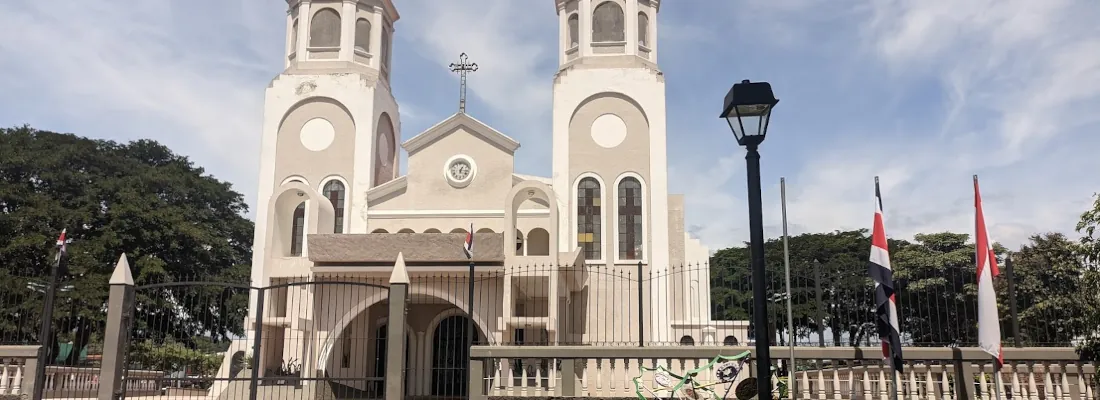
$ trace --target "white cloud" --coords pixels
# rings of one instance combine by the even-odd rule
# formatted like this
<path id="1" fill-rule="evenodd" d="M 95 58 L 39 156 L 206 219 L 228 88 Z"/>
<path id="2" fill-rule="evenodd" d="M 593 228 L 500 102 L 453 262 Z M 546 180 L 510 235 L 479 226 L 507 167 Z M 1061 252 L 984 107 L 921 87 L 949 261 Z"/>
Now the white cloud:
<path id="1" fill-rule="evenodd" d="M 234 55 L 229 49 L 202 45 L 207 39 L 196 33 L 181 30 L 174 22 L 195 22 L 194 9 L 177 9 L 172 1 L 145 1 L 124 4 L 106 0 L 30 1 L 0 13 L 0 24 L 5 32 L 0 48 L 8 61 L 0 65 L 0 88 L 22 88 L 23 101 L 34 103 L 49 120 L 35 122 L 37 128 L 50 129 L 62 120 L 80 121 L 75 133 L 119 140 L 154 138 L 232 182 L 254 204 L 258 143 L 264 82 L 257 72 L 257 60 Z M 244 24 L 210 33 L 234 31 L 246 34 L 255 28 Z M 20 101 L 10 96 L 4 103 Z M 268 58 L 277 62 L 279 53 Z M 31 81 L 33 88 L 22 86 Z"/>
<path id="2" fill-rule="evenodd" d="M 479 70 L 468 75 L 469 93 L 491 107 L 498 120 L 529 121 L 549 114 L 552 94 L 550 76 L 540 72 L 556 65 L 556 41 L 545 33 L 557 33 L 556 14 L 550 1 L 533 1 L 485 0 L 458 2 L 445 2 L 430 0 L 402 2 L 401 34 L 417 45 L 413 50 L 439 65 L 441 70 L 458 60 L 459 53 L 467 53 L 471 61 L 479 64 Z M 476 116 L 478 111 L 470 110 Z"/>
<path id="3" fill-rule="evenodd" d="M 1100 34 L 1100 6 L 1087 0 L 1005 1 L 900 0 L 868 3 L 855 1 L 746 0 L 729 7 L 734 16 L 720 17 L 704 8 L 682 11 L 700 19 L 671 20 L 669 10 L 686 10 L 671 2 L 662 7 L 662 64 L 671 59 L 710 59 L 714 52 L 741 52 L 747 41 L 770 46 L 788 58 L 757 58 L 810 72 L 823 66 L 798 64 L 798 54 L 827 51 L 829 56 L 903 92 L 917 87 L 935 93 L 924 110 L 870 108 L 881 120 L 863 125 L 830 122 L 823 134 L 837 136 L 798 161 L 765 154 L 765 171 L 786 171 L 792 233 L 866 227 L 870 217 L 872 176 L 881 175 L 891 236 L 947 230 L 970 231 L 972 214 L 970 175 L 981 174 L 992 236 L 1014 246 L 1039 229 L 1068 231 L 1100 185 L 1093 149 L 1100 145 Z M 2 107 L 37 121 L 0 121 L 6 124 L 27 122 L 48 130 L 61 125 L 77 133 L 120 140 L 153 137 L 232 183 L 253 203 L 264 86 L 280 68 L 285 4 L 263 0 L 147 0 L 123 3 L 106 0 L 21 1 L 0 14 L 0 91 L 10 93 Z M 551 80 L 557 64 L 556 16 L 549 0 L 487 0 L 467 1 L 407 0 L 399 3 L 403 17 L 397 24 L 398 53 L 411 51 L 443 70 L 464 51 L 481 69 L 470 76 L 471 96 L 489 109 L 470 111 L 525 144 L 516 168 L 542 174 L 549 170 Z M 672 181 L 687 193 L 689 228 L 714 249 L 747 239 L 743 151 L 716 152 L 711 139 L 693 139 L 691 154 L 670 154 Z M 428 125 L 446 113 L 396 87 L 405 123 Z M 764 188 L 768 234 L 779 233 L 778 183 L 769 177 Z M 697 77 L 668 74 L 669 89 L 710 85 Z M 668 99 L 670 106 L 696 100 L 681 93 Z M 722 30 L 737 32 L 733 39 L 702 34 Z M 933 121 L 934 129 L 908 124 L 913 119 Z M 457 87 L 444 87 L 432 95 L 453 96 Z M 826 113 L 842 112 L 837 105 L 821 104 Z M 853 71 L 826 71 L 842 78 Z M 670 135 L 687 133 L 670 124 Z M 759 37 L 742 38 L 759 27 Z"/>
<path id="4" fill-rule="evenodd" d="M 867 47 L 854 47 L 836 56 L 859 58 L 866 68 L 888 74 L 900 88 L 922 79 L 940 83 L 932 89 L 944 95 L 944 113 L 919 116 L 943 123 L 940 131 L 933 134 L 902 126 L 903 136 L 882 137 L 883 125 L 855 133 L 821 148 L 788 179 L 789 215 L 795 232 L 867 228 L 872 211 L 872 176 L 881 175 L 890 234 L 906 238 L 915 233 L 944 231 L 969 232 L 973 230 L 972 174 L 982 174 L 983 199 L 992 236 L 1010 246 L 1020 245 L 1032 233 L 1051 230 L 1070 233 L 1080 213 L 1090 204 L 1090 196 L 1100 185 L 1100 177 L 1081 171 L 1097 171 L 1100 162 L 1094 158 L 1100 106 L 1100 28 L 1094 23 L 1100 16 L 1100 6 L 1085 1 L 977 1 L 917 0 L 876 2 L 870 10 L 859 4 L 847 10 L 830 3 L 833 12 L 817 3 L 803 8 L 777 7 L 771 9 L 794 26 L 803 18 L 821 18 L 823 13 L 864 15 L 857 31 Z M 695 212 L 689 222 L 700 223 L 703 233 L 720 231 L 715 226 L 744 225 L 744 212 L 735 199 L 726 208 L 716 208 L 704 215 Z M 739 179 L 692 187 L 688 197 L 713 196 L 714 184 L 743 199 Z M 708 245 L 721 247 L 747 239 L 747 233 L 727 229 L 723 234 L 703 238 Z M 766 220 L 772 228 L 779 223 L 778 191 L 765 191 Z M 809 37 L 820 38 L 820 32 L 800 31 Z M 899 120 L 918 116 L 897 114 Z"/>

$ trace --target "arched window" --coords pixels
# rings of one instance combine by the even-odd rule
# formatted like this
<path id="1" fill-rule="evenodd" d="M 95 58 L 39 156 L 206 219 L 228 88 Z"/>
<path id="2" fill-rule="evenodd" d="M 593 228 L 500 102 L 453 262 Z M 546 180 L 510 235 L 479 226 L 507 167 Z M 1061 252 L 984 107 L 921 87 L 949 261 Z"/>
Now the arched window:
<path id="1" fill-rule="evenodd" d="M 606 1 L 596 7 L 593 13 L 593 28 L 592 32 L 593 42 L 620 42 L 625 41 L 625 34 L 624 13 L 620 5 L 612 1 Z"/>
<path id="2" fill-rule="evenodd" d="M 376 132 L 376 138 L 375 145 L 376 147 L 374 169 L 375 174 L 374 179 L 374 185 L 377 186 L 390 181 L 394 178 L 395 141 L 392 121 L 387 113 L 383 113 L 379 116 L 379 120 Z"/>
<path id="3" fill-rule="evenodd" d="M 339 47 L 341 31 L 340 16 L 338 12 L 331 8 L 323 8 L 314 15 L 310 23 L 310 30 L 309 45 L 312 47 Z"/>
<path id="4" fill-rule="evenodd" d="M 643 242 L 644 237 L 642 211 L 643 204 L 641 183 L 633 177 L 626 177 L 621 180 L 618 186 L 618 258 L 625 260 L 638 260 L 643 258 Z"/>
<path id="5" fill-rule="evenodd" d="M 684 335 L 679 341 L 681 345 L 688 346 L 692 346 L 694 345 L 694 341 L 692 337 L 688 335 Z"/>
<path id="6" fill-rule="evenodd" d="M 290 52 L 294 54 L 297 50 L 298 34 L 298 19 L 294 19 L 292 24 L 291 33 L 291 47 Z"/>
<path id="7" fill-rule="evenodd" d="M 579 15 L 575 14 L 570 15 L 568 19 L 568 32 L 569 48 L 573 48 L 579 46 Z"/>
<path id="8" fill-rule="evenodd" d="M 382 26 L 381 33 L 381 46 L 382 46 L 380 54 L 381 58 L 382 66 L 389 70 L 390 62 L 390 53 L 391 49 L 390 36 L 389 30 Z"/>
<path id="9" fill-rule="evenodd" d="M 648 32 L 649 18 L 644 12 L 640 12 L 637 17 L 638 27 L 638 40 L 640 45 L 649 47 Z"/>
<path id="10" fill-rule="evenodd" d="M 450 231 L 450 233 L 460 233 L 464 234 L 469 232 L 465 229 L 461 228 L 455 228 Z"/>
<path id="11" fill-rule="evenodd" d="M 389 232 L 385 229 L 380 228 L 372 231 L 371 233 L 376 234 L 382 234 L 387 233 Z"/>
<path id="12" fill-rule="evenodd" d="M 355 31 L 355 49 L 360 51 L 367 52 L 370 50 L 370 43 L 371 23 L 366 18 L 360 18 L 356 20 Z"/>
<path id="13" fill-rule="evenodd" d="M 423 233 L 440 233 L 442 232 L 438 229 L 434 228 L 428 228 L 430 229 L 426 229 Z"/>
<path id="14" fill-rule="evenodd" d="M 582 247 L 585 259 L 590 260 L 598 260 L 602 258 L 601 242 L 601 190 L 599 182 L 593 177 L 585 177 L 578 183 L 577 204 L 577 238 L 578 246 Z"/>
<path id="15" fill-rule="evenodd" d="M 329 200 L 333 207 L 334 211 L 334 233 L 342 233 L 343 231 L 345 204 L 345 189 L 344 185 L 341 181 L 333 179 L 326 183 L 323 188 L 323 195 Z"/>
<path id="16" fill-rule="evenodd" d="M 399 229 L 398 233 L 416 233 L 411 229 L 408 228 L 404 228 L 400 230 Z"/>
<path id="17" fill-rule="evenodd" d="M 723 341 L 723 345 L 728 346 L 736 346 L 738 345 L 738 341 L 736 337 L 731 335 L 730 336 L 726 336 Z"/>
<path id="18" fill-rule="evenodd" d="M 495 233 L 492 229 L 488 228 L 481 228 L 477 230 L 476 233 Z"/>
<path id="19" fill-rule="evenodd" d="M 305 202 L 301 202 L 294 210 L 292 218 L 291 241 L 291 247 L 290 252 L 291 256 L 301 256 L 303 251 L 305 214 Z"/>

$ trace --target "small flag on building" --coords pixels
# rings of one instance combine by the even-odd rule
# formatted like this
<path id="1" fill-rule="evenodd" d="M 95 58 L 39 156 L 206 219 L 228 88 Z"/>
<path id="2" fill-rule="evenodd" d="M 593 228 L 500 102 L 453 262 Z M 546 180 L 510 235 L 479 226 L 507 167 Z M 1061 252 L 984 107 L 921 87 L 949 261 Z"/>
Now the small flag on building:
<path id="1" fill-rule="evenodd" d="M 896 303 L 896 295 L 897 289 L 892 277 L 892 269 L 888 249 L 888 242 L 885 234 L 881 195 L 877 176 L 875 182 L 875 202 L 876 208 L 873 225 L 872 243 L 868 267 L 868 271 L 875 284 L 876 317 L 877 327 L 882 344 L 883 358 L 889 359 L 893 368 L 899 373 L 903 371 L 903 361 L 898 314 Z"/>
<path id="2" fill-rule="evenodd" d="M 56 246 L 58 250 L 57 256 L 57 260 L 60 260 L 67 252 L 67 246 L 68 240 L 67 242 L 66 235 L 67 229 L 63 229 L 59 237 L 56 242 Z"/>
<path id="3" fill-rule="evenodd" d="M 463 251 L 465 255 L 468 259 L 472 259 L 473 253 L 473 226 L 471 222 L 470 229 L 467 233 L 466 238 L 464 244 Z"/>
<path id="4" fill-rule="evenodd" d="M 975 230 L 976 263 L 978 286 L 978 313 L 979 347 L 997 359 L 999 363 L 1003 363 L 1003 359 L 999 319 L 995 290 L 993 284 L 993 278 L 1000 274 L 995 254 L 988 236 L 980 194 L 978 179 L 975 174 L 974 181 L 975 215 Z"/>

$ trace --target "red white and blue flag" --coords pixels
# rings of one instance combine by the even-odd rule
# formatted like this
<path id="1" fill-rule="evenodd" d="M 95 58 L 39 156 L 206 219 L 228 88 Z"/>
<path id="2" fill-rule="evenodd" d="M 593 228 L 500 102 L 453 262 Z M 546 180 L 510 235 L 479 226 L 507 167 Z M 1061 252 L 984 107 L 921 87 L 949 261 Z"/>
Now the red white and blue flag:
<path id="1" fill-rule="evenodd" d="M 974 181 L 975 215 L 975 240 L 978 289 L 978 313 L 979 347 L 984 351 L 992 355 L 999 363 L 1003 363 L 1003 359 L 999 319 L 993 280 L 1000 272 L 997 264 L 997 260 L 988 236 L 979 188 L 978 178 L 975 174 Z"/>
<path id="2" fill-rule="evenodd" d="M 875 200 L 876 210 L 874 218 L 871 249 L 868 267 L 868 271 L 875 284 L 876 317 L 877 327 L 882 344 L 883 358 L 889 359 L 896 372 L 903 372 L 903 362 L 898 314 L 896 303 L 897 288 L 893 280 L 887 237 L 885 233 L 881 194 L 877 176 L 875 182 Z"/>
<path id="3" fill-rule="evenodd" d="M 470 226 L 470 230 L 467 232 L 466 237 L 464 244 L 463 251 L 465 255 L 468 259 L 472 259 L 473 253 L 473 226 L 471 222 Z"/>

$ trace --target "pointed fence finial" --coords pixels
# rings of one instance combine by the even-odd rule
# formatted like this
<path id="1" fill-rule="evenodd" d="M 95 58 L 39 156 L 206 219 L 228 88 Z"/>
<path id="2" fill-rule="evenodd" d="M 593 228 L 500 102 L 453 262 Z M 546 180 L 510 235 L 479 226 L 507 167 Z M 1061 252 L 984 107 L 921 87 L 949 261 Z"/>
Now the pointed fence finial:
<path id="1" fill-rule="evenodd" d="M 392 284 L 409 284 L 410 282 L 403 254 L 399 252 L 392 271 L 389 283 Z"/>
<path id="2" fill-rule="evenodd" d="M 133 286 L 134 283 L 129 264 L 125 252 L 120 256 L 109 282 L 110 285 L 124 285 Z"/>

